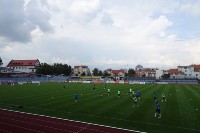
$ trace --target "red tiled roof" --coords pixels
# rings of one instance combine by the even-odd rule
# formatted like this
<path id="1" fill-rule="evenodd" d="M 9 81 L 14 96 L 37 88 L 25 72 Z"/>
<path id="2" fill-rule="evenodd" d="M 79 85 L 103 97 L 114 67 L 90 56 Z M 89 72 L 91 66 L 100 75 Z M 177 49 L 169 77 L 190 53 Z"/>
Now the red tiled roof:
<path id="1" fill-rule="evenodd" d="M 170 69 L 169 68 L 168 73 L 172 73 L 171 74 L 173 73 L 176 74 L 181 73 L 177 70 L 179 69 Z"/>
<path id="2" fill-rule="evenodd" d="M 200 71 L 200 65 L 194 65 L 196 64 L 192 65 L 190 65 L 194 67 L 194 71 Z"/>
<path id="3" fill-rule="evenodd" d="M 12 60 L 8 63 L 7 67 L 18 66 L 35 66 L 38 61 L 39 63 L 39 60 Z"/>
<path id="4" fill-rule="evenodd" d="M 111 70 L 113 74 L 119 74 L 120 72 L 124 73 L 124 71 L 122 70 Z"/>

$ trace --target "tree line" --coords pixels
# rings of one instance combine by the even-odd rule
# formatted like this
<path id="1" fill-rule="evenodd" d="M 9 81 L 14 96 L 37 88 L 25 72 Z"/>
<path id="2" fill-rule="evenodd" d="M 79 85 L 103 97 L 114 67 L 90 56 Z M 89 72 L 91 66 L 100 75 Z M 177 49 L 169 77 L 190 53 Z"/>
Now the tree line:
<path id="1" fill-rule="evenodd" d="M 50 65 L 46 63 L 40 63 L 39 66 L 36 67 L 36 72 L 37 74 L 50 75 L 59 75 L 63 74 L 67 76 L 71 74 L 72 70 L 72 67 L 70 65 L 59 63 L 55 63 L 52 65 Z"/>
<path id="2" fill-rule="evenodd" d="M 97 68 L 94 68 L 94 70 L 92 72 L 93 75 L 96 76 L 106 76 L 104 77 L 108 76 L 112 76 L 107 72 L 109 71 L 105 70 L 103 72 Z M 126 74 L 125 72 L 125 76 L 129 76 L 134 77 L 135 75 L 135 70 L 132 68 L 130 68 Z"/>
<path id="3" fill-rule="evenodd" d="M 63 74 L 67 76 L 71 74 L 72 74 L 72 67 L 70 65 L 59 63 L 55 63 L 52 65 L 50 65 L 46 63 L 40 63 L 36 68 L 36 72 L 37 74 L 46 75 L 59 75 Z M 109 71 L 105 70 L 104 71 L 97 69 L 99 68 L 94 68 L 92 71 L 92 75 L 97 76 L 112 76 L 107 72 Z M 135 76 L 135 70 L 131 68 L 128 71 L 128 73 L 125 73 L 125 76 Z M 3 64 L 3 62 L 0 56 L 0 68 Z M 82 75 L 83 76 L 85 76 L 84 72 Z"/>
<path id="4" fill-rule="evenodd" d="M 46 63 L 40 63 L 39 66 L 36 67 L 36 72 L 37 74 L 50 75 L 59 75 L 63 74 L 67 76 L 71 74 L 72 74 L 72 72 L 73 68 L 69 65 L 60 63 L 55 63 L 52 65 L 50 65 Z M 92 71 L 92 75 L 97 76 L 112 76 L 107 72 L 109 71 L 105 70 L 103 71 L 97 68 L 94 68 Z M 134 77 L 135 75 L 135 70 L 132 68 L 130 68 L 126 74 L 125 72 L 125 76 L 129 76 Z M 0 68 L 3 64 L 3 62 L 0 56 Z M 169 75 L 164 75 L 163 79 L 164 78 L 168 78 Z M 85 74 L 82 74 L 82 76 L 85 76 Z"/>

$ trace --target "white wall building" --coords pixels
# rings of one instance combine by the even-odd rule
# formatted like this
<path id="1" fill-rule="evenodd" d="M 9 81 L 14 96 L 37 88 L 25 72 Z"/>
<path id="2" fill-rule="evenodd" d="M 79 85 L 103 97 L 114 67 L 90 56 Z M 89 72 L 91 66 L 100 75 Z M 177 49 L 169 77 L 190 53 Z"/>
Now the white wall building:
<path id="1" fill-rule="evenodd" d="M 164 70 L 156 70 L 156 79 L 160 79 L 163 74 L 164 74 Z"/>
<path id="2" fill-rule="evenodd" d="M 187 76 L 185 77 L 191 78 L 189 77 L 193 78 L 197 78 L 200 79 L 200 65 L 198 65 L 192 64 L 194 65 L 184 66 L 178 66 L 178 71 L 184 72 L 183 73 Z"/>
<path id="3" fill-rule="evenodd" d="M 84 72 L 85 74 L 85 76 L 89 76 L 90 74 L 90 68 L 89 70 L 88 66 L 74 66 L 74 75 L 79 76 L 81 76 Z"/>
<path id="4" fill-rule="evenodd" d="M 160 69 L 156 68 L 144 68 L 143 66 L 139 65 L 137 65 L 135 69 L 136 75 L 138 77 L 156 77 L 156 71 Z"/>
<path id="5" fill-rule="evenodd" d="M 11 60 L 6 67 L 8 70 L 12 70 L 12 75 L 32 75 L 36 74 L 36 68 L 39 64 L 40 63 L 38 59 L 34 60 Z M 7 72 L 10 73 L 10 72 L 11 71 Z"/>
<path id="6" fill-rule="evenodd" d="M 156 79 L 162 78 L 160 77 L 164 74 L 170 74 L 170 77 L 173 78 L 196 78 L 200 79 L 200 65 L 197 65 L 193 64 L 195 65 L 183 66 L 178 66 L 177 69 L 170 69 L 166 71 L 160 70 L 156 70 Z"/>

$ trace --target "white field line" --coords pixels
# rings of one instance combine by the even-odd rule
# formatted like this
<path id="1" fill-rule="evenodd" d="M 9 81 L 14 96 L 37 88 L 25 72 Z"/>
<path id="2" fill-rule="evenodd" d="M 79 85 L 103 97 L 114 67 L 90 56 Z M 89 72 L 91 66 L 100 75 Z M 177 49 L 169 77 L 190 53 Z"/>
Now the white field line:
<path id="1" fill-rule="evenodd" d="M 7 115 L 12 116 L 13 116 L 21 118 L 29 119 L 30 120 L 34 120 L 42 122 L 48 122 L 46 123 L 56 124 L 60 125 L 73 127 L 80 128 L 82 128 L 80 126 L 76 126 L 68 124 L 58 123 L 60 122 L 54 122 L 46 120 L 36 118 L 32 118 L 24 116 L 16 115 L 8 113 L 4 113 L 0 112 L 0 114 L 4 114 L 5 116 L 9 116 Z M 0 117 L 1 117 L 1 116 L 0 115 Z M 3 118 L 3 117 L 2 116 L 2 118 Z"/>
<path id="2" fill-rule="evenodd" d="M 43 115 L 36 114 L 24 112 L 17 111 L 5 109 L 0 108 L 2 110 L 10 111 L 15 112 L 27 114 L 38 116 L 42 116 L 43 117 L 56 119 L 60 120 L 64 120 L 68 121 L 77 122 L 90 125 L 94 125 L 99 126 L 111 128 L 122 130 L 135 132 L 140 133 L 147 133 L 145 132 L 144 132 L 133 130 L 121 128 L 109 126 L 97 124 L 85 122 L 72 120 L 68 119 L 58 118 L 59 117 L 54 117 Z M 88 115 L 90 116 L 94 116 L 96 115 Z M 102 116 L 95 116 L 97 117 L 101 117 Z M 121 119 L 117 119 L 115 120 L 119 120 Z"/>
<path id="3" fill-rule="evenodd" d="M 69 124 L 65 124 L 57 122 L 54 122 L 46 120 L 34 118 L 32 118 L 24 116 L 16 115 L 8 113 L 4 113 L 0 112 L 0 114 L 5 114 L 5 116 L 9 116 L 7 115 L 12 116 L 23 118 L 27 118 L 26 119 L 39 121 L 44 122 L 55 124 L 66 126 L 70 127 L 81 128 L 77 133 L 85 129 L 89 126 L 89 124 L 85 124 L 87 125 L 83 127 L 71 125 Z M 107 132 L 99 130 L 93 129 L 89 129 L 87 130 L 93 131 L 105 133 L 107 133 Z M 7 118 L 5 117 L 0 117 L 3 118 Z M 9 119 L 8 117 L 7 119 Z M 1 128 L 0 130 L 1 132 Z M 7 130 L 6 132 L 8 132 Z"/>
<path id="4" fill-rule="evenodd" d="M 188 89 L 195 93 L 199 98 L 200 96 L 198 93 L 191 89 Z"/>
<path id="5" fill-rule="evenodd" d="M 161 126 L 171 128 L 175 128 L 179 129 L 188 130 L 200 132 L 200 129 L 185 128 L 183 127 L 173 126 L 161 124 L 147 122 L 135 121 L 128 120 L 124 119 L 120 119 L 116 118 L 105 117 L 94 115 L 90 115 L 78 113 L 75 114 L 77 114 L 93 117 L 99 117 L 107 119 L 116 120 L 123 121 L 127 121 L 131 122 L 144 124 L 157 126 Z M 54 117 L 43 115 L 34 114 L 30 113 L 23 112 L 10 110 L 0 108 L 0 109 L 10 111 L 22 113 L 34 115 L 38 116 L 42 116 L 44 117 L 57 119 L 70 121 L 83 123 L 87 124 L 100 126 L 112 128 L 123 130 L 131 131 L 141 133 L 147 133 L 145 132 L 144 132 L 133 130 L 121 128 L 109 126 L 97 124 L 85 122 L 72 120 L 68 119 L 58 118 L 59 117 Z M 56 111 L 58 110 L 54 110 L 44 109 L 47 110 L 52 111 Z M 72 112 L 64 112 L 67 113 L 74 113 Z M 63 112 L 65 111 L 61 111 L 59 112 Z"/>
<path id="6" fill-rule="evenodd" d="M 26 119 L 39 121 L 44 122 L 55 124 L 65 126 L 78 128 L 82 128 L 77 132 L 79 132 L 85 129 L 89 126 L 89 124 L 85 124 L 87 125 L 83 127 L 78 126 L 74 126 L 72 123 L 72 125 L 68 124 L 65 124 L 57 122 L 50 121 L 41 119 L 27 117 L 25 116 L 16 115 L 8 113 L 4 113 L 0 112 L 0 114 L 4 114 L 5 116 L 9 116 L 7 115 L 12 116 L 23 118 L 27 118 Z M 105 133 L 107 132 L 99 130 L 93 129 L 89 129 L 87 130 L 99 132 Z M 2 117 L 1 118 L 9 119 L 10 118 Z M 0 130 L 1 132 L 1 128 Z M 6 132 L 8 132 L 7 130 Z"/>

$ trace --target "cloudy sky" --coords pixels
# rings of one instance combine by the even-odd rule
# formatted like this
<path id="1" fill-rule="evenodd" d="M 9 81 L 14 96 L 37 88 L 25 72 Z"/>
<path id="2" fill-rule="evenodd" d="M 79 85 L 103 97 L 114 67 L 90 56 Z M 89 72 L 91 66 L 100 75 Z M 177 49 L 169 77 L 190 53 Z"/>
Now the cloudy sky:
<path id="1" fill-rule="evenodd" d="M 161 69 L 175 68 L 180 65 L 200 64 L 200 0 L 0 0 L 0 56 L 3 60 L 4 66 L 12 59 L 38 59 L 43 63 L 65 63 L 72 66 L 77 65 L 87 65 L 92 69 L 96 67 L 103 70 L 107 68 L 119 69 L 124 68 L 134 68 L 138 63 L 146 67 L 157 67 Z"/>

